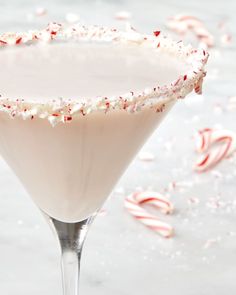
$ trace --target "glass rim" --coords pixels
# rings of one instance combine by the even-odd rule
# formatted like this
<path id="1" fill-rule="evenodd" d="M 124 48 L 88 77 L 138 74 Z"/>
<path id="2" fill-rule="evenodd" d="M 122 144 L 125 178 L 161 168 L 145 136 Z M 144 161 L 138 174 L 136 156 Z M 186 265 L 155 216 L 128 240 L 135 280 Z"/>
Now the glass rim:
<path id="1" fill-rule="evenodd" d="M 0 35 L 0 47 L 15 46 L 33 44 L 40 42 L 52 42 L 58 40 L 95 41 L 116 42 L 125 44 L 130 43 L 139 46 L 144 46 L 155 49 L 157 53 L 163 51 L 174 56 L 188 66 L 189 70 L 178 77 L 168 85 L 150 87 L 138 92 L 132 91 L 117 96 L 107 97 L 97 97 L 84 100 L 80 98 L 72 100 L 67 98 L 53 99 L 49 99 L 45 102 L 38 100 L 32 101 L 21 98 L 13 99 L 15 98 L 3 97 L 0 93 L 0 112 L 4 112 L 13 117 L 23 117 L 24 119 L 37 117 L 42 118 L 47 118 L 51 124 L 55 124 L 59 122 L 67 122 L 72 120 L 76 116 L 86 115 L 92 112 L 97 111 L 107 112 L 113 110 L 121 109 L 133 113 L 147 107 L 153 108 L 157 111 L 162 111 L 164 105 L 174 100 L 183 98 L 193 90 L 200 95 L 202 91 L 202 83 L 206 73 L 204 68 L 209 56 L 208 52 L 203 49 L 194 49 L 191 45 L 185 46 L 182 41 L 174 41 L 170 38 L 163 35 L 160 31 L 156 31 L 151 35 L 141 34 L 131 27 L 125 31 L 121 31 L 111 28 L 96 26 L 85 26 L 80 24 L 69 26 L 56 23 L 50 23 L 45 30 L 31 31 L 20 33 L 7 33 Z"/>

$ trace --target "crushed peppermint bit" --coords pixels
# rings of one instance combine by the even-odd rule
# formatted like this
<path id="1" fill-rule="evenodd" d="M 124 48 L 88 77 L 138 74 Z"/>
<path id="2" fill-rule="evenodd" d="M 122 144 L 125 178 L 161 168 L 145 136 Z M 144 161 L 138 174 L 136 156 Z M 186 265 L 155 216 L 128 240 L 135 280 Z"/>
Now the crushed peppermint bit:
<path id="1" fill-rule="evenodd" d="M 37 7 L 35 10 L 35 15 L 38 16 L 43 16 L 47 14 L 47 9 L 43 7 Z"/>
<path id="2" fill-rule="evenodd" d="M 207 240 L 203 246 L 203 249 L 207 249 L 213 246 L 214 245 L 218 244 L 221 240 L 221 237 L 217 237 L 216 239 L 211 239 Z"/>
<path id="3" fill-rule="evenodd" d="M 149 162 L 154 161 L 155 157 L 156 156 L 152 153 L 148 151 L 142 151 L 138 154 L 138 158 L 139 160 Z"/>
<path id="4" fill-rule="evenodd" d="M 232 41 L 232 35 L 228 33 L 224 34 L 221 36 L 221 43 L 224 45 L 229 45 Z"/>
<path id="5" fill-rule="evenodd" d="M 233 96 L 228 99 L 227 108 L 229 111 L 235 111 L 236 109 L 236 96 Z"/>
<path id="6" fill-rule="evenodd" d="M 22 39 L 22 37 L 18 37 L 15 42 L 16 44 L 16 45 L 21 43 Z"/>
<path id="7" fill-rule="evenodd" d="M 107 211 L 107 210 L 103 208 L 98 211 L 98 216 L 102 217 L 106 216 L 108 212 Z"/>
<path id="8" fill-rule="evenodd" d="M 131 18 L 131 13 L 127 11 L 119 11 L 121 12 L 117 12 L 115 15 L 115 19 L 118 20 L 123 21 L 127 20 Z"/>
<path id="9" fill-rule="evenodd" d="M 7 42 L 2 40 L 0 40 L 0 44 L 5 45 L 7 44 Z"/>
<path id="10" fill-rule="evenodd" d="M 154 35 L 157 37 L 160 35 L 161 31 L 154 31 Z"/>
<path id="11" fill-rule="evenodd" d="M 195 197 L 190 197 L 188 200 L 188 202 L 190 205 L 195 204 L 195 205 L 199 204 L 200 201 L 199 198 Z"/>
<path id="12" fill-rule="evenodd" d="M 130 44 L 137 46 L 144 46 L 157 51 L 165 51 L 169 54 L 174 55 L 188 65 L 190 70 L 168 85 L 155 85 L 143 91 L 139 92 L 130 91 L 129 93 L 112 97 L 98 97 L 89 99 L 82 103 L 78 100 L 73 102 L 68 98 L 60 98 L 60 100 L 48 100 L 47 103 L 37 102 L 28 102 L 22 98 L 13 98 L 5 97 L 0 95 L 0 111 L 8 113 L 12 117 L 21 117 L 24 119 L 35 117 L 46 119 L 54 126 L 59 123 L 63 123 L 70 122 L 75 116 L 85 116 L 90 113 L 95 111 L 106 112 L 122 109 L 130 113 L 137 112 L 145 108 L 151 108 L 158 112 L 162 112 L 166 104 L 171 101 L 182 98 L 195 89 L 196 93 L 201 93 L 203 79 L 205 75 L 204 65 L 207 63 L 208 55 L 207 51 L 193 49 L 191 46 L 184 46 L 182 42 L 175 42 L 159 33 L 161 31 L 155 31 L 154 35 L 143 35 L 139 33 L 131 26 L 127 24 L 127 31 L 119 31 L 113 28 L 112 29 L 95 26 L 87 27 L 79 25 L 66 26 L 56 23 L 50 23 L 45 30 L 19 33 L 7 33 L 0 35 L 0 47 L 14 46 L 20 44 L 33 44 L 41 41 L 46 42 L 54 42 L 54 40 L 66 40 L 75 39 L 83 41 L 92 40 L 96 41 L 103 40 L 116 43 L 120 42 Z"/>

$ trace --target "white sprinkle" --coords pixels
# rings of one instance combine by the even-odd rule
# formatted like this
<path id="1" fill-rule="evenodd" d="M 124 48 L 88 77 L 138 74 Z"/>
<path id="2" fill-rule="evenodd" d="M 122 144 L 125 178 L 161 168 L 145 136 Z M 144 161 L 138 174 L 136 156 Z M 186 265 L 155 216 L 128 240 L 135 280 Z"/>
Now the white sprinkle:
<path id="1" fill-rule="evenodd" d="M 35 15 L 38 16 L 43 16 L 43 15 L 47 14 L 47 12 L 46 8 L 41 7 L 37 7 L 35 11 Z"/>
<path id="2" fill-rule="evenodd" d="M 211 239 L 207 240 L 205 244 L 203 245 L 203 249 L 207 249 L 211 247 L 217 243 L 219 243 L 221 241 L 221 237 L 217 237 L 216 239 Z"/>
<path id="3" fill-rule="evenodd" d="M 221 43 L 224 45 L 229 45 L 232 41 L 232 35 L 230 34 L 225 34 L 221 36 Z"/>
<path id="4" fill-rule="evenodd" d="M 152 161 L 156 158 L 155 157 L 154 154 L 148 151 L 141 151 L 138 155 L 139 160 L 144 161 L 149 161 L 147 162 Z"/>
<path id="5" fill-rule="evenodd" d="M 74 23 L 78 22 L 80 18 L 79 15 L 78 15 L 74 13 L 67 13 L 65 17 L 66 21 L 69 23 Z"/>

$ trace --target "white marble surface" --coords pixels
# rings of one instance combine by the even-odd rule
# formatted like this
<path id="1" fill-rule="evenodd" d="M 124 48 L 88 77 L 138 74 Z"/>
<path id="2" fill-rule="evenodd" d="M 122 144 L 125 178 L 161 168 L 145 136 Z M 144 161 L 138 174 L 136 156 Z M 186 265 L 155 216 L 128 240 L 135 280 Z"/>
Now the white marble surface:
<path id="1" fill-rule="evenodd" d="M 63 21 L 66 13 L 78 13 L 84 22 L 120 26 L 124 26 L 113 18 L 116 11 L 127 10 L 133 14 L 132 23 L 140 30 L 150 32 L 158 28 L 165 29 L 166 19 L 171 15 L 185 12 L 200 17 L 215 36 L 217 41 L 216 47 L 212 49 L 208 69 L 208 76 L 205 83 L 203 98 L 192 96 L 176 105 L 172 112 L 146 145 L 144 149 L 155 154 L 155 161 L 146 163 L 136 159 L 120 182 L 116 190 L 106 204 L 107 214 L 97 218 L 89 234 L 83 255 L 81 282 L 81 294 L 111 294 L 115 295 L 144 294 L 219 295 L 236 292 L 236 216 L 235 181 L 236 175 L 235 160 L 226 160 L 213 171 L 199 175 L 192 171 L 192 166 L 196 157 L 192 136 L 198 128 L 219 126 L 236 131 L 235 120 L 236 110 L 228 111 L 226 107 L 229 97 L 236 95 L 236 64 L 235 41 L 227 47 L 223 47 L 220 42 L 220 35 L 217 25 L 222 20 L 228 20 L 227 26 L 234 39 L 236 23 L 234 17 L 236 5 L 234 1 L 183 1 L 166 0 L 161 2 L 153 0 L 139 1 L 95 1 L 91 0 L 83 1 L 61 1 L 44 0 L 39 2 L 30 0 L 12 1 L 0 0 L 0 31 L 19 30 L 42 27 L 50 20 Z M 0 294 L 7 295 L 62 295 L 59 262 L 59 253 L 56 242 L 38 210 L 31 201 L 18 181 L 4 162 L 0 161 Z M 177 189 L 169 193 L 176 208 L 175 215 L 164 218 L 174 225 L 176 233 L 174 239 L 165 240 L 132 219 L 125 211 L 123 207 L 124 196 L 139 187 L 155 189 L 162 192 L 172 181 L 189 182 L 183 190 Z M 48 14 L 42 17 L 34 17 L 34 11 L 38 6 L 47 8 Z M 188 199 L 194 197 L 200 200 L 199 204 L 189 206 Z M 221 205 L 217 208 L 212 208 L 218 198 Z M 205 247 L 210 238 L 214 241 L 210 246 Z M 217 179 L 216 172 L 222 176 Z"/>

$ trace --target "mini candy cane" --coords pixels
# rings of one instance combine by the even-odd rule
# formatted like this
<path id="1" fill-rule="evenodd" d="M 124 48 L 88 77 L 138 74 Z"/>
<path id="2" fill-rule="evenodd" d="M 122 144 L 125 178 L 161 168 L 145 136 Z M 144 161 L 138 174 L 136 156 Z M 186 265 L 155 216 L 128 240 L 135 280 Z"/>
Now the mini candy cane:
<path id="1" fill-rule="evenodd" d="M 230 138 L 235 138 L 235 133 L 229 130 L 223 130 L 219 129 L 215 130 L 211 128 L 205 128 L 197 132 L 197 134 L 196 149 L 198 153 L 202 153 L 207 151 L 210 147 L 211 145 L 220 141 L 223 139 Z"/>
<path id="2" fill-rule="evenodd" d="M 147 212 L 148 211 L 141 206 L 147 204 L 151 205 L 160 210 L 165 214 L 169 214 L 173 212 L 173 206 L 169 199 L 156 192 L 136 192 L 126 197 L 125 202 L 125 207 L 132 216 L 151 229 L 163 236 L 163 237 L 168 238 L 173 235 L 173 227 L 167 223 L 162 221 L 154 215 Z"/>
<path id="3" fill-rule="evenodd" d="M 203 172 L 208 170 L 212 168 L 222 161 L 223 159 L 228 157 L 234 153 L 236 146 L 236 135 L 234 132 L 227 130 L 215 130 L 210 128 L 206 128 L 199 131 L 197 139 L 197 152 L 204 153 L 200 159 L 199 159 L 195 165 L 195 170 L 199 172 Z"/>
<path id="4" fill-rule="evenodd" d="M 202 21 L 195 17 L 190 15 L 177 15 L 175 16 L 170 18 L 170 19 L 167 25 L 169 28 L 179 34 L 185 34 L 189 31 L 192 31 L 196 36 L 200 42 L 204 44 L 208 47 L 210 47 L 214 46 L 214 38 L 210 33 L 205 27 Z"/>

